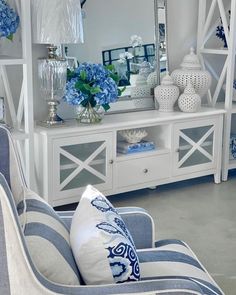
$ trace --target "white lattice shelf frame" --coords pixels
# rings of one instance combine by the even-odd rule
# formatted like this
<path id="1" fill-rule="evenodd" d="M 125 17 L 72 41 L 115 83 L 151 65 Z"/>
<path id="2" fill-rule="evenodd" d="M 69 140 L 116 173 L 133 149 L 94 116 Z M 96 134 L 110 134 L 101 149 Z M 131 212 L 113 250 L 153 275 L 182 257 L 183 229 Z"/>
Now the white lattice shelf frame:
<path id="1" fill-rule="evenodd" d="M 30 0 L 15 0 L 17 11 L 20 16 L 21 23 L 22 57 L 0 56 L 0 76 L 2 80 L 11 121 L 14 128 L 14 138 L 16 141 L 26 177 L 29 187 L 33 188 L 35 183 L 34 172 L 34 127 L 33 104 L 32 57 L 31 28 L 31 23 Z M 19 105 L 15 108 L 16 98 L 13 97 L 12 90 L 12 85 L 10 84 L 7 69 L 7 67 L 12 65 L 22 66 L 23 76 L 21 90 L 17 99 Z"/>
<path id="2" fill-rule="evenodd" d="M 222 179 L 227 181 L 228 173 L 228 169 L 236 167 L 236 164 L 229 163 L 229 145 L 231 126 L 231 117 L 234 112 L 232 108 L 233 85 L 235 67 L 236 37 L 235 31 L 236 23 L 236 0 L 230 0 L 228 6 L 224 7 L 224 0 L 199 0 L 198 32 L 197 49 L 203 68 L 208 68 L 217 83 L 215 89 L 208 91 L 208 105 L 214 106 L 217 104 L 223 84 L 225 83 L 225 92 L 224 107 L 226 110 L 224 126 L 223 143 L 223 153 L 222 157 L 223 161 L 222 166 Z M 228 47 L 227 49 L 206 48 L 206 43 L 215 33 L 216 27 L 221 23 L 222 23 Z M 216 55 L 222 55 L 226 56 L 225 61 L 220 73 L 217 73 L 212 64 L 207 59 L 207 54 Z M 213 22 L 215 11 L 219 11 L 219 16 L 217 20 Z M 230 20 L 227 19 L 227 14 L 230 9 Z M 231 31 L 230 28 L 234 28 Z"/>

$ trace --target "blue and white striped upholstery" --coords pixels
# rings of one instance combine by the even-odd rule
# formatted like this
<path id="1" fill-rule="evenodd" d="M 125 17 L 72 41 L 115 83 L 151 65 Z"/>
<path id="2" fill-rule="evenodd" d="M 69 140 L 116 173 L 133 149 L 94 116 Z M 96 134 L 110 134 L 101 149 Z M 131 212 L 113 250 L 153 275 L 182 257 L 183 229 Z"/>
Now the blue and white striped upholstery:
<path id="1" fill-rule="evenodd" d="M 138 255 L 140 264 L 141 278 L 142 280 L 159 279 L 167 280 L 175 278 L 177 280 L 188 279 L 196 283 L 202 291 L 203 293 L 208 295 L 213 294 L 223 294 L 215 282 L 210 276 L 206 270 L 202 265 L 189 247 L 183 242 L 179 240 L 163 240 L 156 243 L 157 248 L 138 250 Z"/>
<path id="2" fill-rule="evenodd" d="M 10 188 L 13 194 L 16 204 L 18 204 L 23 198 L 23 190 L 26 185 L 18 154 L 15 149 L 12 138 L 8 129 L 5 125 L 0 125 L 0 173 L 2 173 L 7 181 Z"/>
<path id="3" fill-rule="evenodd" d="M 29 190 L 25 191 L 25 200 L 20 202 L 17 207 L 18 212 L 21 225 L 24 230 L 24 234 L 29 251 L 33 261 L 41 274 L 51 281 L 61 284 L 70 285 L 80 285 L 80 278 L 78 270 L 71 250 L 69 238 L 69 230 L 67 226 L 51 207 L 41 198 Z"/>

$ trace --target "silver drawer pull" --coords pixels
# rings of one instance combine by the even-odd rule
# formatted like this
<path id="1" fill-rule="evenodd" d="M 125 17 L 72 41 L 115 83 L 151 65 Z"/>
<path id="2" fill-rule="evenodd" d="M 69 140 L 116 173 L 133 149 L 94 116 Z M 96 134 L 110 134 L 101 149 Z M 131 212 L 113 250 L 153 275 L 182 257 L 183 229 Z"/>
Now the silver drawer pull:
<path id="1" fill-rule="evenodd" d="M 113 164 L 114 162 L 115 161 L 111 159 L 109 162 L 109 164 Z"/>
<path id="2" fill-rule="evenodd" d="M 143 171 L 145 174 L 149 172 L 149 170 L 148 169 L 144 169 Z"/>

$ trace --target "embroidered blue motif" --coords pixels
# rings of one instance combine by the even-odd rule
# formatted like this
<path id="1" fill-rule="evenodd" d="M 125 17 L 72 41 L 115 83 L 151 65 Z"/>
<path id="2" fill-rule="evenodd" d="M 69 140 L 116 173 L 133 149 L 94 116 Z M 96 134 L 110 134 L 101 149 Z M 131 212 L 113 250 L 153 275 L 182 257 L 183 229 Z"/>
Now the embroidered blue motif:
<path id="1" fill-rule="evenodd" d="M 132 238 L 125 224 L 122 219 L 116 217 L 115 219 L 114 217 L 114 221 L 117 225 L 124 233 L 125 235 L 129 240 L 132 244 L 134 247 L 134 243 Z"/>
<path id="2" fill-rule="evenodd" d="M 103 212 L 112 211 L 112 212 L 116 212 L 116 211 L 112 205 L 105 199 L 101 196 L 96 197 L 94 200 L 91 201 L 92 206 L 96 207 L 99 210 Z"/>
<path id="3" fill-rule="evenodd" d="M 111 224 L 107 222 L 103 222 L 95 226 L 98 228 L 110 234 L 119 234 L 123 236 L 125 235 L 114 226 Z"/>
<path id="4" fill-rule="evenodd" d="M 106 248 L 109 252 L 108 258 L 110 259 L 110 266 L 112 270 L 113 276 L 115 279 L 117 283 L 126 281 L 136 281 L 140 279 L 139 265 L 138 262 L 137 256 L 133 248 L 133 247 L 128 244 L 122 242 L 117 245 L 118 246 L 110 247 Z M 120 262 L 116 262 L 117 258 L 122 258 L 118 260 Z M 114 262 L 112 261 L 115 260 Z M 122 264 L 122 269 L 121 267 Z M 120 270 L 120 275 L 119 273 Z"/>
<path id="5" fill-rule="evenodd" d="M 103 217 L 100 223 L 96 224 L 96 228 L 97 228 L 105 233 L 107 237 L 107 241 L 104 241 L 105 248 L 108 252 L 108 256 L 107 256 L 114 280 L 117 283 L 125 282 L 130 281 L 136 281 L 140 279 L 140 274 L 138 257 L 136 253 L 136 249 L 132 238 L 125 224 L 114 207 L 112 205 L 105 197 L 99 195 L 91 201 L 91 205 L 103 213 Z"/>

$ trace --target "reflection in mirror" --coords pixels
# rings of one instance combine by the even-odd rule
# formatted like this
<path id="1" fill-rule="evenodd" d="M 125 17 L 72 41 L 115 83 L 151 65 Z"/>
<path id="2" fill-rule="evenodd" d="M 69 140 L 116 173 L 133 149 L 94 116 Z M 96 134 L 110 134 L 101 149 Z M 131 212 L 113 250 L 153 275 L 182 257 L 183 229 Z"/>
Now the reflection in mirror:
<path id="1" fill-rule="evenodd" d="M 66 56 L 74 57 L 79 63 L 86 62 L 101 63 L 105 65 L 113 64 L 120 77 L 119 87 L 127 87 L 117 102 L 111 105 L 111 111 L 128 111 L 154 108 L 153 89 L 160 81 L 159 74 L 166 70 L 166 38 L 165 15 L 165 0 L 129 0 L 125 1 L 111 0 L 87 0 L 83 7 L 84 44 L 72 44 L 65 46 Z"/>

